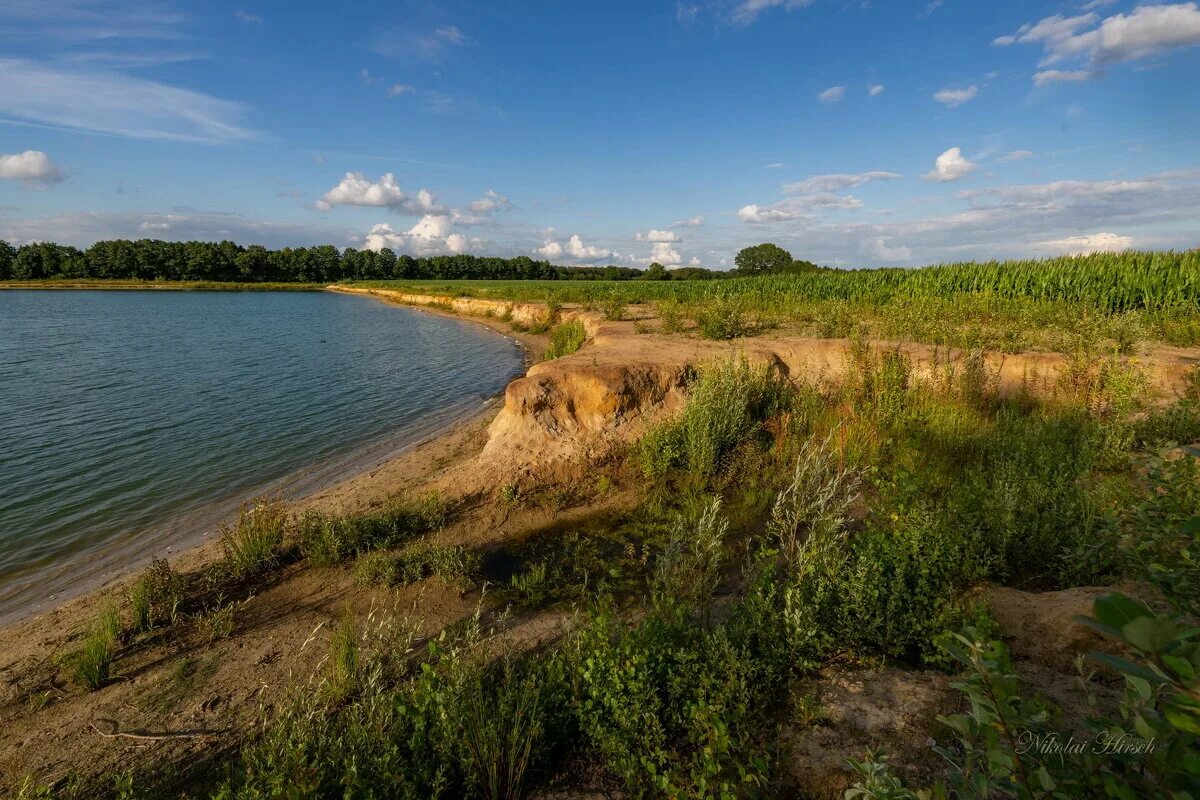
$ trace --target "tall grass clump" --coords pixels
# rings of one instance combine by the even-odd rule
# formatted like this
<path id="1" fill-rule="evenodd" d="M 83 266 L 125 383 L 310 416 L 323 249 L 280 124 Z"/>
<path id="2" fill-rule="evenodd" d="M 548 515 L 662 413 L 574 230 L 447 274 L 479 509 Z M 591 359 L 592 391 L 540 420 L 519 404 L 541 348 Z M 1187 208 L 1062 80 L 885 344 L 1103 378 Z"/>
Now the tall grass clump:
<path id="1" fill-rule="evenodd" d="M 131 610 L 133 632 L 144 632 L 163 622 L 174 622 L 178 615 L 179 609 L 185 598 L 184 578 L 173 570 L 165 559 L 154 558 L 148 569 L 136 579 L 130 590 L 129 598 Z"/>
<path id="2" fill-rule="evenodd" d="M 502 657 L 497 665 L 489 669 L 475 669 L 468 676 L 463 698 L 465 746 L 469 754 L 474 783 L 480 795 L 489 800 L 520 800 L 526 776 L 544 732 L 545 716 L 542 677 L 537 671 L 523 669 L 512 657 Z"/>
<path id="3" fill-rule="evenodd" d="M 479 555 L 462 547 L 427 546 L 400 553 L 370 551 L 360 556 L 356 564 L 355 573 L 357 582 L 368 585 L 405 586 L 435 576 L 442 580 L 446 585 L 462 590 L 468 589 L 474 585 L 481 561 Z"/>
<path id="4" fill-rule="evenodd" d="M 711 364 L 702 369 L 690 386 L 688 400 L 680 416 L 651 430 L 640 446 L 640 461 L 644 474 L 653 479 L 664 479 L 673 469 L 681 469 L 701 479 L 711 478 L 724 468 L 735 448 L 761 431 L 763 421 L 787 408 L 793 393 L 791 384 L 769 365 L 752 365 L 744 358 Z"/>
<path id="5" fill-rule="evenodd" d="M 420 498 L 397 496 L 390 498 L 379 507 L 342 515 L 334 515 L 313 511 L 306 512 L 297 523 L 297 536 L 302 555 L 316 566 L 332 566 L 372 550 L 394 547 L 442 526 L 447 512 L 446 506 L 437 495 L 431 494 Z"/>
<path id="6" fill-rule="evenodd" d="M 548 361 L 577 352 L 585 344 L 587 336 L 583 321 L 577 319 L 573 319 L 557 325 L 550 330 L 550 344 L 545 353 L 544 360 Z"/>
<path id="7" fill-rule="evenodd" d="M 280 498 L 256 501 L 243 505 L 233 525 L 222 524 L 220 528 L 220 539 L 225 555 L 225 563 L 233 575 L 240 578 L 258 574 L 276 565 L 283 546 L 285 530 L 288 524 L 289 514 L 285 503 Z"/>
<path id="8" fill-rule="evenodd" d="M 115 607 L 109 606 L 102 611 L 100 616 L 86 635 L 82 644 L 69 658 L 71 673 L 76 683 L 89 691 L 98 690 L 108 682 L 111 676 L 111 669 L 119 646 L 122 629 L 119 613 Z"/>

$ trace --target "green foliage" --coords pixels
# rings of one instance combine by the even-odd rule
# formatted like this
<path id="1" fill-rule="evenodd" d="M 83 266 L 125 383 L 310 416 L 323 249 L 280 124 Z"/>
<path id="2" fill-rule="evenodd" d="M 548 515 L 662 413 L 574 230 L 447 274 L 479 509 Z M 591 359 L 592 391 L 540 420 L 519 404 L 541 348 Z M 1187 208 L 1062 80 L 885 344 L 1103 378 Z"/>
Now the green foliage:
<path id="1" fill-rule="evenodd" d="M 787 251 L 771 243 L 764 243 L 742 249 L 735 255 L 735 264 L 739 273 L 747 276 L 786 272 L 790 270 L 794 262 L 792 255 Z"/>
<path id="2" fill-rule="evenodd" d="M 763 421 L 787 408 L 792 395 L 791 384 L 768 365 L 752 366 L 744 359 L 715 363 L 703 369 L 690 387 L 688 401 L 680 417 L 651 430 L 640 446 L 639 460 L 646 477 L 661 478 L 677 467 L 702 479 L 709 479 L 724 468 L 735 448 L 761 431 Z"/>
<path id="3" fill-rule="evenodd" d="M 685 611 L 701 610 L 707 612 L 708 603 L 717 587 L 726 553 L 725 541 L 730 525 L 722 515 L 720 498 L 715 498 L 695 519 L 681 518 L 675 522 L 665 552 L 659 557 L 655 578 L 656 599 L 660 605 L 677 607 Z"/>
<path id="4" fill-rule="evenodd" d="M 384 623 L 360 632 L 354 624 L 343 622 L 333 644 L 326 678 L 327 691 L 304 693 L 264 730 L 261 738 L 243 750 L 237 763 L 214 796 L 223 800 L 265 800 L 280 797 L 408 798 L 412 800 L 472 796 L 507 798 L 521 796 L 525 773 L 542 763 L 565 704 L 562 685 L 548 661 L 535 659 L 529 664 L 489 663 L 478 654 L 484 643 L 475 622 L 459 638 L 442 634 L 429 643 L 426 661 L 415 671 L 406 665 L 415 630 Z M 571 732 L 556 728 L 553 735 L 569 739 Z"/>
<path id="5" fill-rule="evenodd" d="M 122 630 L 119 614 L 115 607 L 110 606 L 104 609 L 99 618 L 85 636 L 83 643 L 78 649 L 68 656 L 67 662 L 76 683 L 89 691 L 95 691 L 107 684 L 110 678 L 112 665 L 118 649 Z"/>
<path id="6" fill-rule="evenodd" d="M 325 663 L 324 680 L 324 688 L 334 703 L 343 703 L 359 689 L 362 678 L 360 660 L 359 632 L 352 616 L 347 611 L 343 616 L 334 632 L 330 642 L 330 653 Z"/>
<path id="7" fill-rule="evenodd" d="M 447 512 L 445 504 L 435 494 L 413 499 L 400 496 L 392 497 L 378 507 L 350 514 L 332 515 L 309 510 L 297 523 L 297 536 L 302 555 L 316 566 L 332 566 L 372 550 L 394 547 L 442 526 Z"/>
<path id="8" fill-rule="evenodd" d="M 720 340 L 728 340 L 750 335 L 754 330 L 747 320 L 743 304 L 740 300 L 723 297 L 701 306 L 696 311 L 695 320 L 702 336 L 707 339 Z"/>
<path id="9" fill-rule="evenodd" d="M 587 336 L 586 330 L 581 320 L 573 319 L 567 322 L 555 326 L 550 332 L 550 344 L 544 356 L 544 360 L 548 361 L 577 352 L 585 344 Z"/>
<path id="10" fill-rule="evenodd" d="M 608 769 L 632 797 L 746 797 L 764 791 L 773 761 L 763 741 L 762 701 L 777 687 L 757 679 L 753 655 L 741 649 L 724 627 L 706 630 L 674 615 L 654 616 L 630 628 L 610 614 L 601 614 L 570 640 L 565 657 L 579 729 L 586 744 L 599 754 Z"/>
<path id="11" fill-rule="evenodd" d="M 225 604 L 219 599 L 213 606 L 196 615 L 195 622 L 197 629 L 206 642 L 210 643 L 231 637 L 235 629 L 235 607 L 231 604 Z"/>
<path id="12" fill-rule="evenodd" d="M 284 533 L 289 521 L 289 515 L 285 503 L 278 499 L 256 501 L 242 506 L 237 519 L 233 525 L 221 524 L 220 529 L 220 539 L 225 555 L 225 563 L 233 575 L 240 578 L 256 575 L 276 565 L 283 546 Z"/>

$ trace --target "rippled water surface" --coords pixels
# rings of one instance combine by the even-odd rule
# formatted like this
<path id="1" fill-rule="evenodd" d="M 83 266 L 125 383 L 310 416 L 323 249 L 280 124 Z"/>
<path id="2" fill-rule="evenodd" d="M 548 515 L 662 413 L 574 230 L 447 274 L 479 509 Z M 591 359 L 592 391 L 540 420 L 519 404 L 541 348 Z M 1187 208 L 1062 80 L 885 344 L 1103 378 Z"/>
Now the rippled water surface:
<path id="1" fill-rule="evenodd" d="M 162 552 L 229 513 L 237 503 L 259 492 L 302 492 L 383 458 L 474 410 L 501 389 L 522 363 L 516 343 L 470 324 L 385 305 L 372 299 L 320 292 L 54 291 L 0 291 L 0 622 L 45 606 L 55 597 Z"/>

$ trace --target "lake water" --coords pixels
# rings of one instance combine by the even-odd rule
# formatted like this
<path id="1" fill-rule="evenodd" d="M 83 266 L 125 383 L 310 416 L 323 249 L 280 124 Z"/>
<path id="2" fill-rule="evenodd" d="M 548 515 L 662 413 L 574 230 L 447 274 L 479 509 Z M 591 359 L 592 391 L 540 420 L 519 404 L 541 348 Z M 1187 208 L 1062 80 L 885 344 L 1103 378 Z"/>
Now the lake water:
<path id="1" fill-rule="evenodd" d="M 73 588 L 93 585 L 210 528 L 249 497 L 267 492 L 295 495 L 344 477 L 356 468 L 381 461 L 476 410 L 521 368 L 522 354 L 514 341 L 467 323 L 383 304 L 373 299 L 322 292 L 52 291 L 0 291 L 0 622 L 48 607 Z"/>

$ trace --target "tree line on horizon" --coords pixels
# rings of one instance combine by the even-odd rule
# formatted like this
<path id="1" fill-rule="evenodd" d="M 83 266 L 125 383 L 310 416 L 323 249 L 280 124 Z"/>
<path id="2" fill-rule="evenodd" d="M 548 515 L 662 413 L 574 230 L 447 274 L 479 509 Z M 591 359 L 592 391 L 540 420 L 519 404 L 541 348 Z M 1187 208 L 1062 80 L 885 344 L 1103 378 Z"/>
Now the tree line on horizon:
<path id="1" fill-rule="evenodd" d="M 375 251 L 325 245 L 271 250 L 259 245 L 244 246 L 231 242 L 141 240 L 102 240 L 85 249 L 45 242 L 29 243 L 16 247 L 0 239 L 0 280 L 44 280 L 48 279 L 239 282 L 333 282 L 351 280 L 427 279 L 526 280 L 703 280 L 730 276 L 818 270 L 811 262 L 795 261 L 787 251 L 768 243 L 745 248 L 736 256 L 737 269 L 732 273 L 691 266 L 669 269 L 656 262 L 644 269 L 612 265 L 601 267 L 563 266 L 525 256 L 506 258 L 465 254 L 416 257 L 386 249 Z"/>
<path id="2" fill-rule="evenodd" d="M 506 258 L 465 254 L 416 257 L 386 249 L 377 252 L 325 245 L 271 250 L 259 245 L 242 246 L 233 242 L 175 242 L 145 239 L 100 241 L 84 249 L 41 241 L 15 247 L 0 239 L 0 280 L 91 279 L 239 282 L 332 282 L 350 280 L 424 279 L 563 280 L 703 279 L 721 277 L 724 273 L 692 266 L 669 270 L 656 263 L 644 270 L 625 266 L 584 267 L 559 265 L 525 256 Z"/>

